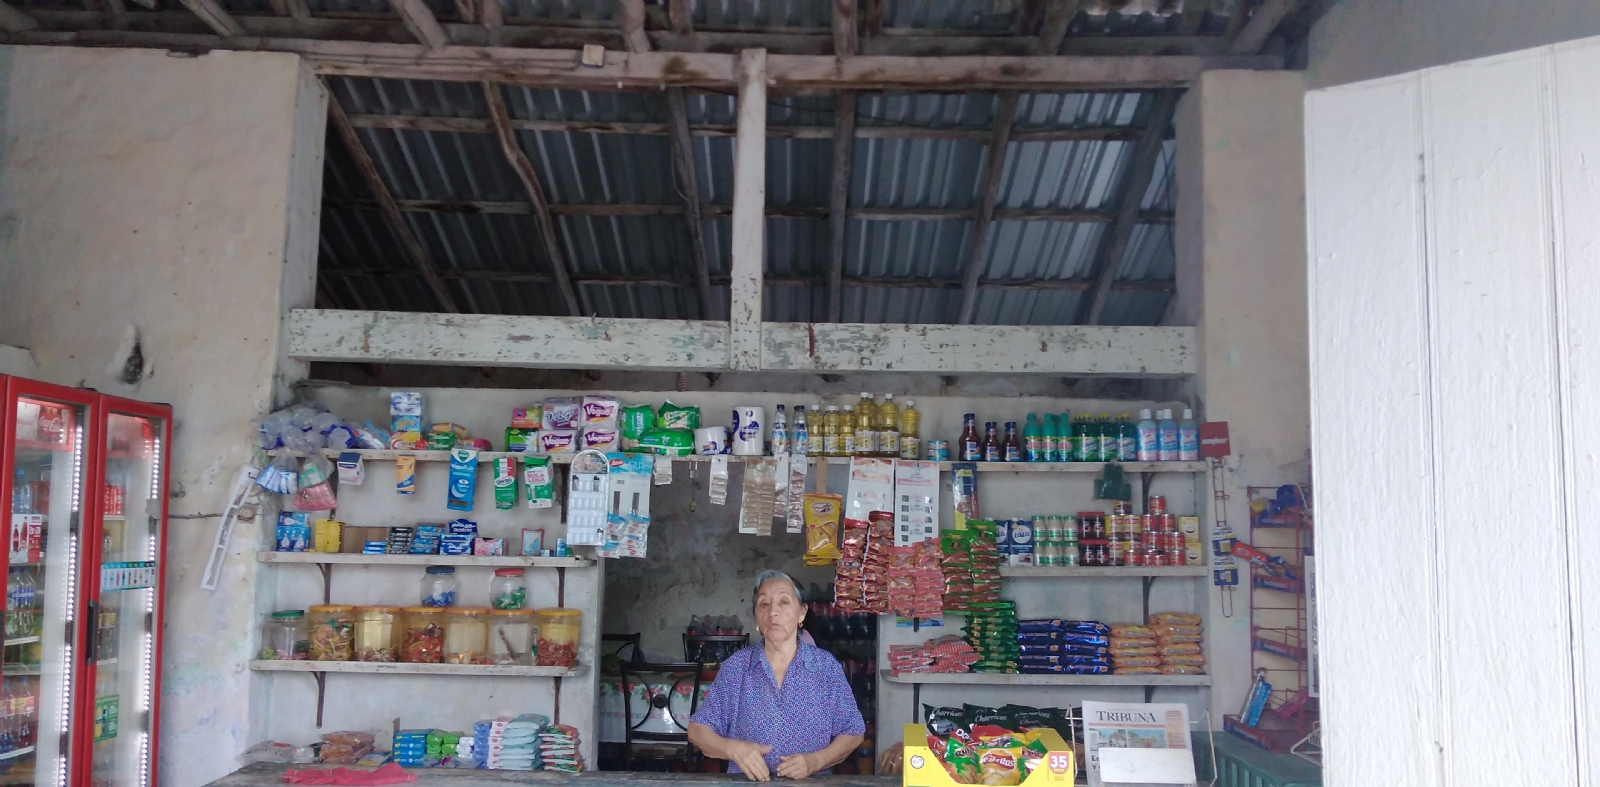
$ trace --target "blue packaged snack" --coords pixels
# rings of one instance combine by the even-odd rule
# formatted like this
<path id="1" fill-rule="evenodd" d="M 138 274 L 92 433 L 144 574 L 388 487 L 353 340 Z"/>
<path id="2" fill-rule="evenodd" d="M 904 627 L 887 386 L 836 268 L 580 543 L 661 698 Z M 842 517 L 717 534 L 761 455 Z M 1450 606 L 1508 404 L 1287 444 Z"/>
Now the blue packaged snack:
<path id="1" fill-rule="evenodd" d="M 1110 627 L 1097 621 L 1063 621 L 1062 626 L 1063 630 L 1080 633 L 1105 634 L 1109 634 Z"/>
<path id="2" fill-rule="evenodd" d="M 478 460 L 478 450 L 469 448 L 455 448 L 450 451 L 450 464 L 447 506 L 452 510 L 471 511 L 475 494 L 475 483 Z"/>
<path id="3" fill-rule="evenodd" d="M 1017 627 L 1020 632 L 1046 632 L 1063 630 L 1064 621 L 1060 619 L 1031 619 L 1017 621 Z"/>
<path id="4" fill-rule="evenodd" d="M 1063 640 L 1063 632 L 1030 632 L 1028 633 L 1018 633 L 1015 640 L 1020 644 L 1060 644 Z"/>
<path id="5" fill-rule="evenodd" d="M 1109 638 L 1101 635 L 1077 634 L 1069 634 L 1063 634 L 1062 641 L 1063 644 L 1085 646 L 1105 646 L 1109 645 Z"/>

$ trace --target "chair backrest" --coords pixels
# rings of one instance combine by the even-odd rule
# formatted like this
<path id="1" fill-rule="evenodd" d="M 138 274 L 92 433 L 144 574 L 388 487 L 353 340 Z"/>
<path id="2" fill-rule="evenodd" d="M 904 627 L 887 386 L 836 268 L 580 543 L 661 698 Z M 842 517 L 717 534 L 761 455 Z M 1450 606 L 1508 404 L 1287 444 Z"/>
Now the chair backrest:
<path id="1" fill-rule="evenodd" d="M 624 702 L 626 743 L 634 740 L 688 742 L 687 732 L 690 718 L 697 710 L 702 688 L 707 682 L 705 666 L 697 662 L 669 663 L 623 662 L 621 666 L 621 692 Z M 662 711 L 680 732 L 656 732 L 638 730 L 658 711 Z M 689 690 L 689 709 L 687 715 L 673 710 L 671 699 L 686 686 Z M 636 715 L 634 709 L 634 685 L 641 687 L 648 706 Z"/>
<path id="2" fill-rule="evenodd" d="M 602 649 L 621 657 L 622 650 L 631 646 L 632 650 L 627 660 L 637 662 L 641 657 L 640 645 L 641 633 L 632 633 L 630 634 L 602 634 Z"/>
<path id="3" fill-rule="evenodd" d="M 740 649 L 749 645 L 749 634 L 729 635 L 693 635 L 685 633 L 683 637 L 686 661 L 709 663 L 720 663 Z"/>

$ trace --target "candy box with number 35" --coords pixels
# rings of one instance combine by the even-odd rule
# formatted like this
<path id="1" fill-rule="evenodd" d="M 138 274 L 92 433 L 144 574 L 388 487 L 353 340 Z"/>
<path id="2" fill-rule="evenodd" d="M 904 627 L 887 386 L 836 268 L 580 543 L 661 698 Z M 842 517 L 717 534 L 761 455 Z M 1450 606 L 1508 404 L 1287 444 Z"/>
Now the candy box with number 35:
<path id="1" fill-rule="evenodd" d="M 927 728 L 921 724 L 906 724 L 903 729 L 904 753 L 902 777 L 902 787 L 958 787 L 959 785 L 929 748 L 922 743 L 928 739 Z M 1072 747 L 1052 730 L 1045 729 L 1035 731 L 1048 750 L 1042 765 L 1021 782 L 1021 787 L 1071 787 L 1075 784 L 1076 766 Z"/>

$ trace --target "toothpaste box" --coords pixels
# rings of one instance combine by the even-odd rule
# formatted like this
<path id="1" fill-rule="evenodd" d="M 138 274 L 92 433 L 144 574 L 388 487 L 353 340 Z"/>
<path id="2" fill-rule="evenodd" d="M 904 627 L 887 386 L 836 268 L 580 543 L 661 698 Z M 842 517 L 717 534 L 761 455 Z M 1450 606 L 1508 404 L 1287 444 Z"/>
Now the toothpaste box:
<path id="1" fill-rule="evenodd" d="M 578 450 L 579 438 L 577 429 L 545 429 L 538 432 L 538 451 L 542 453 L 574 453 Z"/>
<path id="2" fill-rule="evenodd" d="M 541 430 L 575 430 L 580 428 L 582 420 L 582 408 L 578 399 L 572 398 L 551 398 L 544 401 L 541 416 Z"/>
<path id="3" fill-rule="evenodd" d="M 447 534 L 440 537 L 439 555 L 471 555 L 473 551 L 474 536 Z"/>
<path id="4" fill-rule="evenodd" d="M 585 428 L 580 435 L 580 444 L 583 449 L 593 449 L 610 452 L 619 450 L 620 442 L 620 432 L 614 428 Z"/>
<path id="5" fill-rule="evenodd" d="M 473 554 L 479 556 L 504 556 L 504 538 L 486 538 L 480 537 L 473 540 Z"/>
<path id="6" fill-rule="evenodd" d="M 582 415 L 584 427 L 615 428 L 618 422 L 620 411 L 620 403 L 615 397 L 607 396 L 585 396 L 582 400 Z"/>

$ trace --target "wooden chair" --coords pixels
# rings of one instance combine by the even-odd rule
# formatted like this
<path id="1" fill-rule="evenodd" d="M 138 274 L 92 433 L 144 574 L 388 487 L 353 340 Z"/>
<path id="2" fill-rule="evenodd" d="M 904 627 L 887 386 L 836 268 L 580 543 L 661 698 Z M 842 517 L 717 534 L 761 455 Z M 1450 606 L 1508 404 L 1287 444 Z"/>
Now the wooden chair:
<path id="1" fill-rule="evenodd" d="M 707 683 L 705 666 L 697 662 L 675 663 L 625 662 L 621 663 L 621 683 L 625 714 L 625 736 L 622 768 L 632 772 L 636 761 L 647 761 L 667 766 L 679 762 L 685 772 L 692 772 L 701 756 L 689 742 L 687 732 L 691 717 L 697 710 L 702 687 Z M 638 728 L 659 712 L 679 731 L 671 732 L 642 731 Z M 690 688 L 688 713 L 674 712 L 670 699 L 684 687 Z M 637 684 L 644 687 L 648 702 L 639 715 L 635 714 L 632 685 Z"/>

